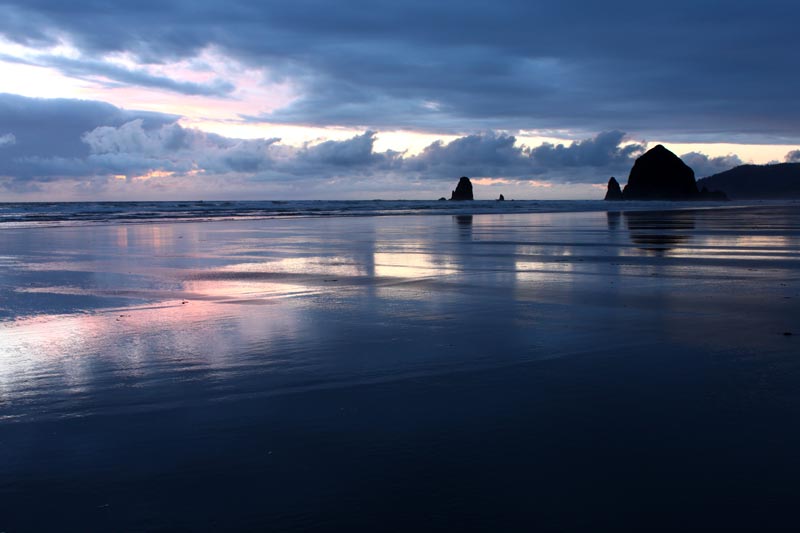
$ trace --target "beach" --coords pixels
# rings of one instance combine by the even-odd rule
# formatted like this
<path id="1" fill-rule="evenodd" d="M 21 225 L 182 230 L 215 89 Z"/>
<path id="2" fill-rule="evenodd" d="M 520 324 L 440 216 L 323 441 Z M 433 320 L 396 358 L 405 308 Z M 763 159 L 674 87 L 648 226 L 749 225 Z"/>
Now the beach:
<path id="1" fill-rule="evenodd" d="M 333 530 L 778 530 L 794 522 L 797 497 L 800 386 L 800 205 L 617 211 L 310 217 L 204 221 L 164 221 L 0 228 L 0 531 Z"/>

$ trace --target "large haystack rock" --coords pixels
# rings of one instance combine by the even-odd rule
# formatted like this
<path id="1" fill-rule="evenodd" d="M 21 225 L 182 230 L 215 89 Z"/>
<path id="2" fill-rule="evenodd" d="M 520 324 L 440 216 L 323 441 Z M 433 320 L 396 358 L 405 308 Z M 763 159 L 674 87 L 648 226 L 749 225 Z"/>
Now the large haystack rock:
<path id="1" fill-rule="evenodd" d="M 698 200 L 699 194 L 693 170 L 688 166 L 676 155 L 661 145 L 657 145 L 638 158 L 635 162 L 628 178 L 628 182 L 623 191 L 623 199 L 628 200 Z"/>

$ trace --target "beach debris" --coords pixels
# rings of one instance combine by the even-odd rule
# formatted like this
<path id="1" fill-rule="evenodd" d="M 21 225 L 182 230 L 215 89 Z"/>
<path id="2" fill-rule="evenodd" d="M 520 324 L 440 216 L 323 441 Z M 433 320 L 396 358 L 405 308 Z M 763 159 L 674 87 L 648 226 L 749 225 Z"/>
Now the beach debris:
<path id="1" fill-rule="evenodd" d="M 450 201 L 469 201 L 474 200 L 473 194 L 473 190 L 471 182 L 468 177 L 461 177 L 457 185 L 456 189 L 452 191 Z"/>

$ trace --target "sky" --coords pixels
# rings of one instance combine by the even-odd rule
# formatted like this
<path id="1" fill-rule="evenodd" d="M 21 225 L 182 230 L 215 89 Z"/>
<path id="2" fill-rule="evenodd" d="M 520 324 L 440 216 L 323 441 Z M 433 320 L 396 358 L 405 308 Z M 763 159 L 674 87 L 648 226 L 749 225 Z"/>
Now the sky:
<path id="1" fill-rule="evenodd" d="M 800 71 L 798 67 L 800 4 L 792 0 L 632 2 L 497 0 L 493 2 L 467 0 L 215 1 L 0 0 L 0 200 L 295 199 L 433 199 L 448 195 L 463 174 L 474 179 L 476 198 L 559 199 L 602 197 L 610 175 L 624 183 L 634 159 L 660 142 L 682 157 L 700 178 L 745 163 L 800 161 Z"/>

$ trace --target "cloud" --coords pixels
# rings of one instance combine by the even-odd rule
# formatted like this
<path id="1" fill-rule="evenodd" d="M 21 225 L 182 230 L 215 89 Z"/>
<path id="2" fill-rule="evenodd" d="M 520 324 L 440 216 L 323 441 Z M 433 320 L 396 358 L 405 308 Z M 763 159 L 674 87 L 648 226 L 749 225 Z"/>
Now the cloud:
<path id="1" fill-rule="evenodd" d="M 0 148 L 6 146 L 10 146 L 16 143 L 16 138 L 14 134 L 10 133 L 5 133 L 7 134 L 0 135 Z"/>
<path id="2" fill-rule="evenodd" d="M 516 138 L 506 134 L 487 132 L 482 134 L 471 135 L 458 138 L 447 144 L 437 141 L 425 148 L 419 155 L 409 158 L 405 165 L 408 169 L 433 178 L 443 179 L 457 175 L 484 176 L 505 176 L 509 175 L 520 176 L 530 172 L 534 167 L 526 148 L 515 146 Z"/>
<path id="3" fill-rule="evenodd" d="M 97 102 L 68 100 L 42 100 L 0 95 L 0 123 L 9 124 L 18 142 L 5 145 L 0 153 L 0 187 L 22 193 L 59 183 L 61 192 L 71 188 L 105 197 L 124 198 L 126 194 L 167 194 L 178 197 L 200 190 L 206 198 L 228 197 L 232 194 L 263 197 L 269 191 L 279 191 L 286 196 L 308 198 L 311 193 L 328 197 L 358 197 L 368 191 L 371 197 L 385 197 L 391 190 L 394 197 L 417 197 L 417 191 L 449 190 L 452 180 L 462 175 L 524 185 L 604 184 L 610 175 L 625 176 L 646 145 L 641 142 L 632 142 L 622 131 L 609 131 L 565 144 L 526 145 L 509 133 L 490 131 L 458 137 L 451 142 L 434 141 L 416 155 L 390 150 L 379 152 L 374 149 L 378 132 L 370 130 L 347 139 L 291 146 L 281 143 L 279 138 L 237 139 L 182 126 L 174 116 L 128 111 Z M 700 153 L 689 153 L 682 157 L 701 177 L 742 163 L 736 155 L 712 158 Z"/>
<path id="4" fill-rule="evenodd" d="M 176 173 L 254 173 L 266 170 L 273 166 L 274 158 L 271 148 L 279 139 L 238 140 L 207 133 L 194 129 L 184 128 L 176 123 L 166 124 L 156 129 L 145 129 L 143 120 L 137 119 L 117 127 L 103 126 L 83 134 L 82 139 L 90 148 L 88 160 L 99 173 L 134 175 L 154 171 Z"/>
<path id="5" fill-rule="evenodd" d="M 785 161 L 791 163 L 800 163 L 800 150 L 793 150 L 795 151 L 790 151 L 785 157 Z"/>
<path id="6" fill-rule="evenodd" d="M 437 178 L 447 179 L 460 174 L 484 177 L 507 178 L 522 180 L 552 180 L 564 182 L 597 182 L 607 179 L 608 174 L 626 172 L 635 158 L 645 149 L 642 144 L 634 143 L 624 144 L 625 134 L 619 131 L 603 132 L 589 139 L 575 141 L 568 145 L 547 143 L 531 148 L 518 143 L 516 137 L 506 134 L 490 132 L 462 137 L 447 144 L 437 142 L 430 145 L 419 155 L 406 160 L 405 167 Z"/>
<path id="7" fill-rule="evenodd" d="M 392 154 L 377 154 L 373 151 L 376 132 L 371 130 L 345 141 L 327 141 L 314 145 L 306 145 L 296 154 L 296 158 L 312 165 L 353 168 L 378 166 L 392 158 Z"/>
<path id="8" fill-rule="evenodd" d="M 645 151 L 646 146 L 639 143 L 622 144 L 625 138 L 625 133 L 620 131 L 602 132 L 593 138 L 574 142 L 568 146 L 561 144 L 555 145 L 547 143 L 531 150 L 531 155 L 540 164 L 546 167 L 593 167 L 628 166 L 633 159 Z"/>
<path id="9" fill-rule="evenodd" d="M 120 3 L 111 10 L 97 8 L 92 0 L 75 0 L 66 11 L 58 0 L 9 0 L 0 5 L 0 33 L 13 42 L 41 48 L 67 42 L 79 52 L 81 61 L 59 60 L 58 69 L 75 76 L 106 76 L 119 83 L 162 87 L 189 94 L 229 95 L 231 88 L 223 81 L 192 85 L 152 74 L 148 68 L 194 58 L 210 46 L 243 65 L 263 69 L 272 79 L 290 80 L 299 98 L 270 113 L 254 108 L 248 120 L 385 130 L 402 128 L 455 133 L 495 130 L 567 129 L 583 134 L 620 129 L 642 137 L 665 140 L 757 142 L 780 139 L 798 140 L 800 69 L 794 68 L 799 3 L 782 0 L 747 0 L 721 8 L 718 2 L 675 1 L 666 10 L 627 0 L 602 5 L 592 0 L 542 3 L 507 1 L 493 3 L 414 0 L 403 1 L 377 0 L 367 8 L 360 2 L 230 0 L 223 6 L 212 0 L 152 4 Z M 143 69 L 119 71 L 102 58 L 121 53 L 129 54 Z"/>
<path id="10" fill-rule="evenodd" d="M 706 177 L 729 170 L 744 163 L 736 154 L 730 154 L 725 156 L 711 157 L 698 152 L 691 152 L 682 155 L 681 159 L 694 170 L 696 178 L 701 178 Z"/>
<path id="11" fill-rule="evenodd" d="M 235 90 L 235 86 L 231 83 L 218 78 L 206 83 L 200 83 L 180 81 L 164 76 L 154 75 L 143 69 L 131 69 L 104 61 L 77 59 L 50 55 L 40 56 L 33 60 L 24 61 L 4 55 L 0 58 L 6 61 L 10 60 L 27 64 L 55 68 L 70 76 L 81 79 L 101 80 L 102 84 L 108 87 L 127 85 L 156 88 L 186 95 L 196 95 L 225 97 L 229 95 Z"/>
<path id="12" fill-rule="evenodd" d="M 140 120 L 143 128 L 156 129 L 163 125 L 173 123 L 177 117 L 160 113 L 128 111 L 102 102 L 64 99 L 38 99 L 0 93 L 0 124 L 12 131 L 14 140 L 12 144 L 5 143 L 0 152 L 0 175 L 7 190 L 30 190 L 38 182 L 46 182 L 65 177 L 79 178 L 92 175 L 94 170 L 87 160 L 90 152 L 89 147 L 81 138 L 84 133 L 102 126 L 118 127 L 133 120 Z"/>

